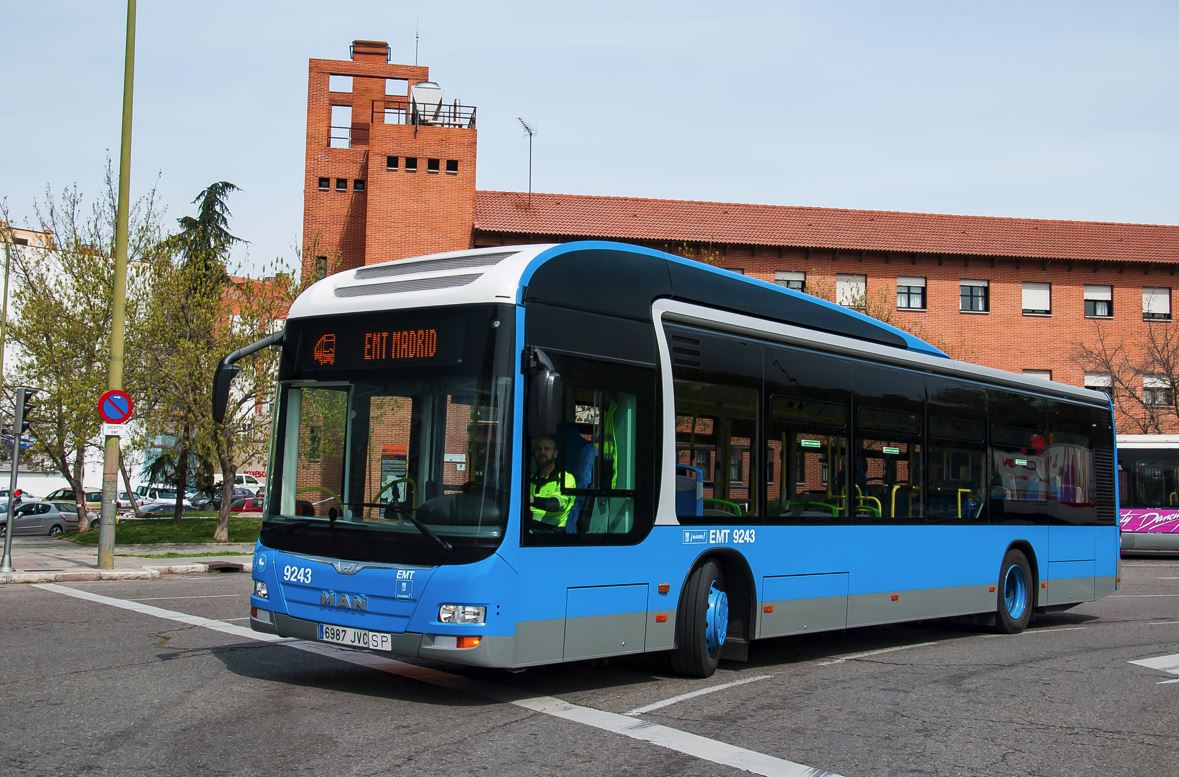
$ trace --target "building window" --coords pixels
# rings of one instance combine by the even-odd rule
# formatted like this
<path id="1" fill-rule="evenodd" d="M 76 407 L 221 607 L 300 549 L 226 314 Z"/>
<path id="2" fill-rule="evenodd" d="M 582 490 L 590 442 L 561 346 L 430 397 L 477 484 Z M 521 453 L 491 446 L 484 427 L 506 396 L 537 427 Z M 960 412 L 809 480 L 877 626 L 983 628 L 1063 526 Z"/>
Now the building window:
<path id="1" fill-rule="evenodd" d="M 789 271 L 777 271 L 775 274 L 775 283 L 800 292 L 805 292 L 805 272 Z"/>
<path id="2" fill-rule="evenodd" d="M 417 173 L 417 157 L 405 157 L 405 172 L 410 173 Z"/>
<path id="3" fill-rule="evenodd" d="M 336 181 L 335 187 L 337 191 L 347 191 L 348 185 L 348 179 L 344 178 L 337 178 Z"/>
<path id="4" fill-rule="evenodd" d="M 1162 376 L 1149 376 L 1144 376 L 1143 389 L 1143 398 L 1146 405 L 1152 407 L 1169 407 L 1173 405 L 1173 388 L 1167 379 Z"/>
<path id="5" fill-rule="evenodd" d="M 406 79 L 392 78 L 385 78 L 385 96 L 406 96 L 408 93 L 408 82 Z"/>
<path id="6" fill-rule="evenodd" d="M 964 279 L 960 281 L 960 312 L 989 312 L 989 281 Z"/>
<path id="7" fill-rule="evenodd" d="M 1023 374 L 1027 377 L 1031 377 L 1044 380 L 1052 380 L 1052 374 L 1051 370 L 1035 369 L 1024 369 Z"/>
<path id="8" fill-rule="evenodd" d="M 389 171 L 397 171 L 399 166 L 399 156 L 387 156 L 386 161 L 386 169 Z"/>
<path id="9" fill-rule="evenodd" d="M 323 279 L 327 274 L 327 256 L 316 256 L 315 261 L 315 277 L 318 279 Z"/>
<path id="10" fill-rule="evenodd" d="M 440 171 L 440 160 L 435 158 L 429 158 L 427 164 L 427 172 L 431 174 L 438 174 Z"/>
<path id="11" fill-rule="evenodd" d="M 1091 317 L 1109 318 L 1113 316 L 1112 301 L 1112 286 L 1106 285 L 1084 285 L 1084 316 Z"/>
<path id="12" fill-rule="evenodd" d="M 331 108 L 331 114 L 329 132 L 329 148 L 351 148 L 352 106 L 334 105 Z"/>
<path id="13" fill-rule="evenodd" d="M 745 274 L 744 268 L 738 267 L 724 267 L 725 270 L 741 275 Z"/>
<path id="14" fill-rule="evenodd" d="M 1154 288 L 1143 288 L 1142 296 L 1143 302 L 1143 319 L 1149 321 L 1171 321 L 1171 288 Z"/>
<path id="15" fill-rule="evenodd" d="M 897 282 L 897 309 L 920 310 L 926 309 L 926 279 L 922 277 L 898 277 Z"/>
<path id="16" fill-rule="evenodd" d="M 326 191 L 330 189 L 330 177 L 318 177 L 318 188 L 322 191 Z"/>
<path id="17" fill-rule="evenodd" d="M 459 168 L 458 160 L 452 160 L 447 160 L 446 165 L 446 174 L 453 174 L 457 175 Z"/>
<path id="18" fill-rule="evenodd" d="M 1051 284 L 1041 282 L 1024 282 L 1022 288 L 1022 311 L 1024 315 L 1051 315 Z"/>
<path id="19" fill-rule="evenodd" d="M 366 179 L 355 179 L 353 182 L 353 190 L 356 192 L 366 192 Z"/>
<path id="20" fill-rule="evenodd" d="M 1084 378 L 1084 388 L 1095 390 L 1105 393 L 1113 398 L 1113 391 L 1111 375 L 1107 373 L 1086 372 Z"/>
<path id="21" fill-rule="evenodd" d="M 328 87 L 330 92 L 347 93 L 351 93 L 353 89 L 353 80 L 352 76 L 342 75 L 333 75 L 329 75 L 329 83 Z"/>
<path id="22" fill-rule="evenodd" d="M 862 274 L 840 274 L 836 275 L 836 300 L 839 305 L 860 309 L 865 308 L 866 296 L 866 276 Z"/>

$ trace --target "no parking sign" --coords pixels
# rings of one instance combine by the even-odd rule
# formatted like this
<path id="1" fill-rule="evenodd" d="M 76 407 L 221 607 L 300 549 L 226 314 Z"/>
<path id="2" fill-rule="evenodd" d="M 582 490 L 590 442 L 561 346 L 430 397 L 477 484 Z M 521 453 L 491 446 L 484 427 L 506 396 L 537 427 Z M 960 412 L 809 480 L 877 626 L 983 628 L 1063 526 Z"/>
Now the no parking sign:
<path id="1" fill-rule="evenodd" d="M 122 424 L 130 419 L 133 409 L 133 403 L 131 397 L 124 391 L 113 389 L 103 393 L 98 402 L 98 412 L 103 421 L 110 424 Z"/>

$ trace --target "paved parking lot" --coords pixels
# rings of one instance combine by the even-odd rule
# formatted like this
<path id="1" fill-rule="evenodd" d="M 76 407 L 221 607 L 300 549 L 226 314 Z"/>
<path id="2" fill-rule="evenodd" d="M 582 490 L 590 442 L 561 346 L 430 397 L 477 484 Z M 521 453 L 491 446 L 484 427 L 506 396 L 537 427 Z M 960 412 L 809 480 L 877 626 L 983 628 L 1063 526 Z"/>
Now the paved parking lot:
<path id="1" fill-rule="evenodd" d="M 1027 775 L 1175 775 L 1179 768 L 1179 559 L 1127 560 L 1122 591 L 1099 602 L 1043 618 L 1023 635 L 1000 636 L 944 621 L 759 642 L 747 664 L 726 664 L 707 682 L 669 677 L 657 656 L 582 663 L 510 673 L 404 662 L 315 644 L 280 641 L 249 631 L 245 610 L 247 575 L 200 575 L 136 582 L 0 587 L 0 654 L 4 655 L 1 770 L 7 774 L 164 772 L 343 774 L 658 774 Z"/>

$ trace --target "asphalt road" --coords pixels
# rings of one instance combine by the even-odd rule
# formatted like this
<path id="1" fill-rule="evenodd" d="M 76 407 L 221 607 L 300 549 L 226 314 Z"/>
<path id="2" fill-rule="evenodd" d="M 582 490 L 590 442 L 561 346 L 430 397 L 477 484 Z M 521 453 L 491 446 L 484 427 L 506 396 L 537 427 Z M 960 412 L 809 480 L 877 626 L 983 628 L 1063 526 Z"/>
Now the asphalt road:
<path id="1" fill-rule="evenodd" d="M 1023 635 L 1001 636 L 944 621 L 757 643 L 748 664 L 726 664 L 706 682 L 669 677 L 654 657 L 572 664 L 514 674 L 407 663 L 305 643 L 270 643 L 250 634 L 244 610 L 250 578 L 239 574 L 173 577 L 150 581 L 0 587 L 0 743 L 0 773 L 7 775 L 91 774 L 534 775 L 704 775 L 833 773 L 855 777 L 886 775 L 1124 775 L 1179 775 L 1179 668 L 1170 672 L 1129 662 L 1179 654 L 1179 559 L 1136 559 L 1125 562 L 1123 590 L 1098 602 L 1041 618 Z"/>

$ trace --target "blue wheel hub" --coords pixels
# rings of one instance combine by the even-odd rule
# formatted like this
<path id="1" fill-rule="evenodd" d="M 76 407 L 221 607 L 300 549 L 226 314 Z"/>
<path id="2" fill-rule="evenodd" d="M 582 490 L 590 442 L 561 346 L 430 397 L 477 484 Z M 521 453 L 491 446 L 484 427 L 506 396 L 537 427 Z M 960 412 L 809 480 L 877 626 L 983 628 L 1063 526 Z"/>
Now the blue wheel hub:
<path id="1" fill-rule="evenodd" d="M 1021 568 L 1018 564 L 1013 564 L 1005 571 L 1003 586 L 1004 603 L 1009 617 L 1014 620 L 1019 620 L 1023 615 L 1027 607 L 1027 584 Z"/>
<path id="2" fill-rule="evenodd" d="M 705 616 L 706 626 L 705 632 L 707 653 L 711 657 L 715 656 L 725 641 L 727 635 L 728 613 L 728 598 L 726 593 L 718 588 L 713 580 L 709 591 Z"/>

